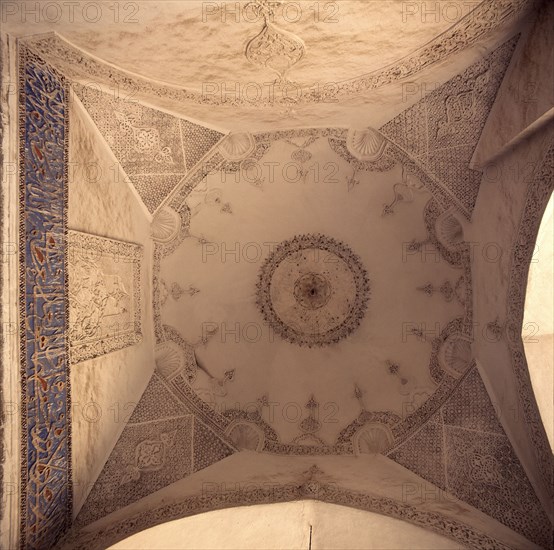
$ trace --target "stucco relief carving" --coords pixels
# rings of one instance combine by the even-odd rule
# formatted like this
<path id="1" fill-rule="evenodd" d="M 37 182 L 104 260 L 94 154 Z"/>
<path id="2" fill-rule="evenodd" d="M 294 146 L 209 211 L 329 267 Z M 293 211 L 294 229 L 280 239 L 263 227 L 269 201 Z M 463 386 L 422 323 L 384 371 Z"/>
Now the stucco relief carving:
<path id="1" fill-rule="evenodd" d="M 378 132 L 372 128 L 366 128 L 364 129 L 350 129 L 347 137 L 346 144 L 349 152 L 357 159 L 361 161 L 370 161 L 375 162 L 381 157 L 385 150 L 386 146 L 386 139 Z"/>
<path id="2" fill-rule="evenodd" d="M 240 133 L 231 133 L 224 138 L 218 145 L 218 150 L 225 159 L 232 162 L 242 161 L 250 157 L 254 152 L 256 147 L 256 143 L 252 134 L 245 132 Z"/>
<path id="3" fill-rule="evenodd" d="M 163 206 L 156 214 L 153 219 L 151 226 L 151 236 L 157 241 L 161 243 L 166 243 L 174 239 L 177 235 L 181 227 L 181 218 L 178 213 L 169 207 Z"/>
<path id="4" fill-rule="evenodd" d="M 173 165 L 174 161 L 172 155 L 171 148 L 167 146 L 162 147 L 160 133 L 155 127 L 139 126 L 137 121 L 132 117 L 121 111 L 114 111 L 114 115 L 119 124 L 119 128 L 123 136 L 130 138 L 131 144 L 131 148 L 122 154 L 122 160 L 127 160 L 134 163 L 142 158 L 161 164 Z"/>
<path id="5" fill-rule="evenodd" d="M 383 452 L 386 448 L 382 435 L 385 431 L 380 426 L 376 429 L 370 427 L 371 421 L 389 422 L 393 415 L 376 418 L 379 413 L 369 413 L 363 404 L 359 422 L 363 428 L 358 431 L 357 440 L 348 435 L 340 442 L 328 446 L 317 434 L 317 421 L 312 413 L 315 401 L 310 400 L 309 415 L 298 424 L 304 433 L 290 445 L 273 445 L 276 439 L 269 439 L 269 446 L 265 444 L 265 433 L 257 424 L 228 431 L 227 436 L 235 443 L 250 449 L 265 450 L 295 454 L 339 453 L 358 452 Z M 172 447 L 176 431 L 174 430 L 139 442 L 135 448 L 135 465 L 129 465 L 125 471 L 128 479 L 122 474 L 120 485 L 125 485 L 140 481 L 142 472 L 157 471 L 165 465 L 164 452 Z M 449 335 L 444 341 L 435 357 L 447 374 L 443 374 L 440 398 L 444 399 L 445 392 L 452 390 L 448 377 L 462 378 L 473 363 L 466 337 Z M 136 121 L 116 115 L 121 125 L 120 130 L 129 132 L 135 141 L 133 147 L 135 152 L 144 152 L 154 162 L 161 164 L 174 162 L 172 152 L 160 147 L 160 132 L 150 127 L 135 126 Z M 468 451 L 463 467 L 467 469 L 476 483 L 502 489 L 503 477 L 498 473 L 503 467 L 500 458 L 481 452 Z M 95 269 L 89 270 L 86 275 L 97 280 L 97 295 L 104 296 L 109 285 L 115 289 L 113 294 L 108 296 L 104 305 L 94 308 L 93 319 L 103 315 L 110 316 L 124 313 L 126 306 L 122 305 L 129 296 L 124 285 L 120 286 L 120 279 L 113 277 L 109 279 Z M 445 101 L 445 116 L 442 127 L 437 130 L 435 137 L 439 139 L 446 138 L 451 130 L 450 126 L 455 123 L 463 123 L 475 114 L 475 96 L 462 91 L 459 95 L 448 96 Z M 319 309 L 327 304 L 330 298 L 326 282 L 314 274 L 308 274 L 295 285 L 293 293 L 296 300 L 306 309 Z M 433 233 L 425 242 L 448 248 L 449 257 L 467 270 L 467 263 L 463 256 L 463 233 L 460 240 L 457 227 L 448 229 L 446 238 L 440 224 L 435 224 Z M 471 299 L 470 278 L 467 279 L 469 288 L 460 290 L 448 281 L 437 288 L 428 285 L 422 290 L 430 295 L 439 291 L 446 301 L 458 300 L 466 313 L 471 312 L 467 291 Z M 195 377 L 186 373 L 181 367 L 174 369 L 175 356 L 169 355 L 160 360 L 159 372 L 167 372 L 169 381 L 182 375 L 191 384 Z M 233 379 L 234 371 L 227 371 L 222 378 L 211 378 L 211 388 L 203 395 L 201 386 L 196 387 L 198 395 L 212 397 L 219 391 L 226 392 L 226 384 Z M 309 153 L 304 145 L 293 153 L 292 159 L 302 163 L 309 161 Z M 392 422 L 396 429 L 391 437 L 398 443 L 403 436 L 401 419 L 395 418 Z M 418 408 L 419 421 L 430 414 L 431 407 Z M 524 359 L 515 354 L 515 359 L 524 371 L 522 384 L 529 384 L 525 377 Z M 395 201 L 391 207 L 405 199 L 401 191 L 395 187 Z M 215 431 L 206 429 L 204 449 L 210 449 L 210 435 Z M 168 237 L 167 242 L 177 240 L 177 234 L 184 234 L 180 227 Z M 194 368 L 189 371 L 197 375 L 200 368 L 193 350 Z M 538 525 L 542 520 L 533 508 L 531 521 Z M 430 435 L 436 427 L 432 421 L 423 427 Z M 187 290 L 172 286 L 173 294 L 181 296 Z M 233 209 L 226 203 L 221 206 L 221 212 L 230 213 Z M 522 519 L 516 518 L 513 523 L 518 529 L 528 529 L 521 526 Z M 514 497 L 509 495 L 506 500 L 510 506 L 515 506 Z M 491 496 L 486 489 L 484 499 L 490 502 Z M 427 342 L 435 352 L 436 342 Z M 483 83 L 487 83 L 485 76 L 479 76 Z M 81 321 L 77 323 L 88 328 L 88 324 Z M 538 452 L 545 456 L 544 448 L 540 448 Z M 180 219 L 185 210 L 181 209 L 178 214 Z M 419 423 L 412 420 L 412 428 Z M 533 435 L 540 443 L 540 435 Z M 300 439 L 307 435 L 312 440 Z M 157 250 L 170 250 L 161 246 Z M 527 504 L 522 508 L 528 512 Z M 220 203 L 215 199 L 212 205 Z M 513 255 L 522 253 L 519 249 Z M 467 315 L 463 322 L 467 325 Z M 455 330 L 463 330 L 463 325 Z M 84 274 L 85 270 L 81 268 L 80 273 Z M 80 315 L 84 316 L 85 312 L 81 310 Z M 222 149 L 218 152 L 224 157 Z M 532 412 L 526 411 L 532 418 Z M 532 406 L 532 394 L 530 400 Z"/>
<path id="6" fill-rule="evenodd" d="M 338 342 L 355 330 L 363 318 L 369 298 L 369 280 L 360 259 L 346 245 L 326 236 L 317 235 L 300 235 L 281 243 L 267 258 L 261 269 L 257 286 L 257 303 L 264 318 L 278 335 L 292 343 L 310 346 L 320 346 Z"/>
<path id="7" fill-rule="evenodd" d="M 384 453 L 392 444 L 394 439 L 389 429 L 383 424 L 368 424 L 356 433 L 353 439 L 354 450 L 355 454 L 369 454 L 371 455 Z"/>
<path id="8" fill-rule="evenodd" d="M 272 502 L 285 502 L 308 498 L 379 513 L 406 521 L 446 536 L 467 548 L 493 548 L 497 550 L 512 550 L 508 545 L 456 519 L 447 518 L 440 514 L 423 509 L 407 503 L 373 494 L 339 488 L 334 484 L 321 481 L 320 468 L 313 468 L 299 483 L 281 485 L 277 487 L 230 490 L 215 495 L 195 495 L 169 505 L 163 505 L 137 513 L 112 525 L 106 529 L 80 532 L 76 530 L 67 537 L 64 548 L 75 550 L 99 550 L 115 543 L 132 534 L 164 522 L 219 508 L 224 508 L 242 505 Z"/>
<path id="9" fill-rule="evenodd" d="M 323 91 L 313 85 L 302 88 L 298 103 L 309 104 L 335 100 L 367 93 L 387 85 L 410 77 L 453 54 L 463 51 L 514 17 L 531 8 L 528 0 L 485 0 L 438 37 L 405 57 L 378 70 L 343 81 Z M 131 90 L 138 93 L 172 99 L 181 102 L 191 102 L 202 104 L 246 105 L 251 108 L 252 102 L 244 96 L 208 95 L 183 88 L 167 86 L 135 75 L 94 58 L 60 37 L 53 35 L 30 40 L 29 45 L 73 79 L 93 79 L 103 82 L 113 89 Z M 271 63 L 277 71 L 283 72 L 301 59 L 304 52 L 303 42 L 296 36 L 290 43 L 286 39 L 281 47 L 272 46 L 275 51 L 283 51 L 280 62 Z M 256 108 L 276 105 L 288 106 L 290 99 L 279 93 L 255 104 Z M 262 63 L 269 58 L 262 47 L 264 53 L 255 55 L 256 62 Z M 266 47 L 263 34 L 260 38 L 261 46 Z"/>
<path id="10" fill-rule="evenodd" d="M 466 299 L 466 283 L 465 278 L 462 274 L 453 284 L 450 280 L 446 280 L 437 286 L 430 282 L 416 288 L 418 290 L 430 297 L 438 293 L 447 302 L 451 302 L 455 299 L 460 304 L 464 307 Z"/>
<path id="11" fill-rule="evenodd" d="M 413 202 L 416 193 L 426 191 L 424 183 L 410 172 L 408 165 L 402 164 L 402 178 L 401 182 L 395 184 L 393 187 L 394 198 L 392 202 L 383 205 L 382 216 L 387 216 L 395 213 L 395 208 L 398 203 L 408 203 Z"/>
<path id="12" fill-rule="evenodd" d="M 521 465 L 502 428 L 476 366 L 474 365 L 462 376 L 459 384 L 436 412 L 422 428 L 389 452 L 388 456 L 444 490 L 490 515 L 543 547 L 548 547 L 549 522 Z"/>
<path id="13" fill-rule="evenodd" d="M 73 89 L 106 141 L 150 213 L 156 213 L 175 187 L 202 159 L 225 135 L 213 129 L 144 105 L 134 99 L 121 95 L 102 92 L 95 87 L 73 83 Z"/>
<path id="14" fill-rule="evenodd" d="M 162 111 L 141 105 L 138 101 L 128 100 L 123 96 L 102 92 L 95 88 L 74 83 L 73 90 L 94 122 L 150 213 L 154 213 L 164 199 L 187 172 L 187 168 L 184 148 L 181 143 L 181 120 Z"/>
<path id="15" fill-rule="evenodd" d="M 140 441 L 135 448 L 135 463 L 127 467 L 120 479 L 120 485 L 136 481 L 140 478 L 142 472 L 157 471 L 163 468 L 166 458 L 167 450 L 173 446 L 177 430 L 169 432 L 161 433 L 158 438 Z"/>
<path id="16" fill-rule="evenodd" d="M 259 429 L 256 425 L 250 422 L 239 422 L 234 422 L 227 428 L 226 433 L 229 438 L 235 445 L 239 449 L 244 449 L 248 450 L 261 451 L 263 447 L 265 437 L 263 431 Z"/>
<path id="17" fill-rule="evenodd" d="M 69 231 L 69 341 L 71 362 L 75 363 L 114 351 L 140 342 L 142 338 L 141 325 L 141 276 L 142 246 L 77 232 Z"/>
<path id="18" fill-rule="evenodd" d="M 453 376 L 458 377 L 464 373 L 472 365 L 473 355 L 471 345 L 471 341 L 466 337 L 456 334 L 451 334 L 442 344 L 439 353 L 439 361 L 445 370 L 448 370 Z"/>
<path id="19" fill-rule="evenodd" d="M 185 368 L 186 362 L 186 357 L 184 351 L 176 342 L 166 341 L 156 346 L 155 351 L 155 359 L 156 369 L 164 379 L 171 380 L 180 373 Z M 189 360 L 193 359 L 190 356 Z"/>
<path id="20" fill-rule="evenodd" d="M 445 192 L 443 207 L 456 206 L 466 218 L 470 219 L 478 194 L 482 174 L 469 168 L 470 161 L 506 70 L 518 41 L 519 35 L 506 42 L 482 59 L 431 92 L 414 105 L 381 127 L 379 131 L 404 151 L 410 158 L 423 166 L 430 176 L 438 182 Z"/>
<path id="21" fill-rule="evenodd" d="M 521 338 L 526 287 L 529 267 L 535 248 L 535 244 L 543 213 L 554 189 L 554 139 L 551 133 L 546 143 L 544 155 L 541 162 L 537 164 L 527 194 L 517 236 L 514 240 L 512 251 L 508 300 L 505 323 L 500 324 L 497 320 L 492 322 L 490 327 L 497 334 L 504 333 L 511 351 L 513 371 L 517 382 L 520 404 L 534 449 L 538 465 L 546 486 L 550 488 L 550 494 L 554 493 L 553 485 L 554 457 L 541 418 L 534 394 Z"/>
<path id="22" fill-rule="evenodd" d="M 464 241 L 464 233 L 463 226 L 457 216 L 455 209 L 451 208 L 437 217 L 435 225 L 436 235 L 441 244 L 447 248 L 454 250 Z"/>
<path id="23" fill-rule="evenodd" d="M 362 171 L 387 171 L 393 168 L 397 161 L 390 154 L 386 140 L 379 140 L 378 145 L 377 154 L 362 153 L 368 148 L 357 143 L 356 147 L 361 148 L 358 152 L 354 148 L 355 154 L 351 152 L 352 146 L 348 146 L 348 140 L 341 140 L 330 136 L 329 141 L 331 149 L 350 164 L 355 170 Z"/>
<path id="24" fill-rule="evenodd" d="M 276 73 L 281 84 L 287 84 L 287 72 L 304 57 L 306 49 L 304 42 L 299 37 L 292 33 L 284 30 L 269 21 L 265 13 L 268 10 L 260 9 L 264 15 L 265 19 L 263 27 L 259 34 L 252 38 L 248 43 L 245 50 L 245 56 L 252 63 L 261 67 L 265 67 L 270 69 Z"/>
<path id="25" fill-rule="evenodd" d="M 379 418 L 378 422 L 386 420 L 397 444 L 425 422 L 450 393 L 455 385 L 455 377 L 444 370 L 438 358 L 441 343 L 452 333 L 471 334 L 472 309 L 470 256 L 466 247 L 460 246 L 454 251 L 447 250 L 437 239 L 435 234 L 436 220 L 443 210 L 437 201 L 431 199 L 424 210 L 424 219 L 428 234 L 417 246 L 435 247 L 442 257 L 457 268 L 462 268 L 463 273 L 458 280 L 450 285 L 441 285 L 444 300 L 458 300 L 463 308 L 463 316 L 447 327 L 440 339 L 430 339 L 426 344 L 431 352 L 430 371 L 438 387 L 434 393 L 428 388 L 423 400 L 414 395 L 403 419 L 391 413 L 377 413 L 365 411 L 341 432 L 340 436 L 334 443 L 318 442 L 311 444 L 284 443 L 279 441 L 279 437 L 263 419 L 263 406 L 256 416 L 241 410 L 227 411 L 223 416 L 215 412 L 212 404 L 206 403 L 195 394 L 197 383 L 186 385 L 186 376 L 177 376 L 173 381 L 179 385 L 181 394 L 193 402 L 206 416 L 206 420 L 220 426 L 224 430 L 230 420 L 245 419 L 255 424 L 266 436 L 262 450 L 277 453 L 300 454 L 340 454 L 353 452 L 352 436 L 367 423 Z M 276 140 L 285 141 L 302 150 L 319 137 L 333 136 L 345 141 L 347 131 L 340 129 L 305 129 L 296 131 L 279 131 L 255 135 L 258 145 L 271 143 Z M 327 303 L 328 295 L 326 283 L 313 275 L 303 274 L 304 278 L 292 287 L 291 294 L 296 304 L 305 302 L 303 308 L 309 311 L 317 311 Z M 175 331 L 161 325 L 159 298 L 154 303 L 156 333 L 159 342 L 169 338 L 181 338 Z M 160 246 L 155 254 L 154 275 L 154 289 L 159 285 L 159 260 L 163 250 L 170 254 L 180 239 L 176 239 L 166 245 Z M 408 178 L 429 183 L 424 173 L 406 159 Z M 214 403 L 218 396 L 203 392 L 209 402 Z M 211 170 L 226 169 L 217 160 L 212 166 Z M 405 391 L 399 374 L 399 389 Z M 198 366 L 194 360 L 193 372 L 198 372 Z M 183 201 L 189 196 L 179 191 Z M 267 147 L 256 149 L 265 153 Z M 408 391 L 407 398 L 411 400 L 413 396 Z M 354 163 L 358 161 L 348 153 Z M 203 192 L 201 187 L 198 191 L 200 197 Z M 188 187 L 189 194 L 194 187 Z M 307 297 L 304 292 L 309 287 Z M 178 202 L 174 207 L 179 208 Z M 396 419 L 390 424 L 392 418 Z"/>
<path id="26" fill-rule="evenodd" d="M 76 520 L 78 527 L 86 525 L 100 518 L 230 455 L 235 450 L 194 415 L 194 408 L 187 407 L 174 393 L 172 384 L 164 379 L 156 372 L 152 377 L 141 399 L 137 405 Z"/>

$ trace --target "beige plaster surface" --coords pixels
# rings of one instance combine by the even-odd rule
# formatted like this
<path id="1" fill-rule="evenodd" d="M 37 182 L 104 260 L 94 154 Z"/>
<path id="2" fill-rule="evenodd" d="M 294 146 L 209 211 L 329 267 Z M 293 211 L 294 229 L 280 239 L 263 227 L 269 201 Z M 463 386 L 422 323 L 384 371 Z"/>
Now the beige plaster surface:
<path id="1" fill-rule="evenodd" d="M 207 401 L 215 404 L 217 410 L 252 407 L 264 393 L 273 405 L 262 412 L 265 419 L 286 443 L 302 433 L 297 423 L 307 414 L 304 406 L 312 394 L 319 405 L 317 414 L 322 426 L 316 435 L 332 445 L 341 430 L 360 413 L 360 405 L 354 395 L 355 384 L 363 391 L 365 404 L 373 410 L 388 410 L 404 417 L 417 396 L 431 396 L 437 386 L 429 374 L 429 347 L 408 332 L 410 327 L 419 326 L 439 332 L 451 319 L 464 314 L 464 307 L 455 299 L 448 304 L 439 296 L 430 297 L 415 289 L 430 282 L 438 286 L 447 279 L 454 284 L 462 272 L 433 254 L 406 255 L 405 246 L 413 239 L 424 240 L 426 232 L 422 212 L 431 195 L 427 190 L 414 191 L 413 202 L 397 204 L 394 216 L 382 216 L 383 205 L 394 200 L 393 185 L 403 180 L 401 164 L 386 172 L 360 172 L 355 176 L 361 183 L 349 192 L 346 181 L 353 174 L 350 165 L 331 150 L 325 137 L 310 145 L 309 175 L 304 182 L 286 174 L 293 146 L 282 141 L 274 144 L 257 167 L 264 180 L 261 189 L 251 184 L 252 175 L 245 171 L 235 174 L 215 173 L 187 199 L 192 212 L 199 207 L 191 222 L 191 234 L 205 236 L 210 243 L 202 247 L 195 239 L 186 239 L 175 252 L 162 260 L 161 278 L 169 288 L 175 281 L 184 289 L 194 285 L 200 293 L 175 300 L 168 298 L 161 309 L 162 322 L 175 328 L 190 343 L 198 342 L 212 327 L 218 331 L 205 345 L 196 348 L 197 357 L 213 376 L 221 380 L 227 370 L 235 369 L 234 379 L 226 387 L 226 395 L 207 395 L 210 380 L 201 370 L 192 387 Z M 370 280 L 371 296 L 359 327 L 335 345 L 310 348 L 287 342 L 266 323 L 255 301 L 256 283 L 264 261 L 277 244 L 301 234 L 323 234 L 343 242 L 360 258 Z M 203 205 L 203 197 L 220 190 L 221 204 L 230 202 L 233 214 L 220 213 L 220 206 Z M 404 385 L 388 372 L 387 360 L 400 365 L 400 375 L 408 381 Z M 321 256 L 319 266 L 328 260 Z"/>
<path id="2" fill-rule="evenodd" d="M 34 13 L 35 1 L 20 1 L 5 9 L 5 22 L 11 33 L 17 36 L 57 31 L 81 48 L 108 62 L 153 79 L 198 90 L 208 82 L 248 82 L 269 83 L 275 79 L 275 72 L 252 65 L 243 54 L 246 44 L 262 30 L 263 22 L 250 8 L 246 9 L 247 0 L 236 2 L 216 2 L 163 0 L 159 2 L 129 2 L 115 5 L 106 1 L 97 2 L 87 7 L 87 2 L 76 2 L 72 14 L 68 5 L 60 4 Z M 418 9 L 393 0 L 378 1 L 354 0 L 320 3 L 303 0 L 275 14 L 274 25 L 300 37 L 306 45 L 307 54 L 291 72 L 290 78 L 306 86 L 318 81 L 333 82 L 355 77 L 386 65 L 418 48 L 466 16 L 480 1 L 454 7 L 449 0 L 437 0 L 437 14 L 422 15 Z M 151 44 L 157 44 L 156 55 L 152 55 Z M 393 24 L 396 30 L 393 35 L 388 31 Z"/>
<path id="3" fill-rule="evenodd" d="M 284 197 L 273 187 L 262 191 L 241 185 L 224 187 L 224 198 L 232 204 L 234 214 L 226 218 L 202 208 L 192 221 L 191 231 L 230 244 L 284 239 L 295 233 L 322 230 L 352 243 L 353 251 L 362 253 L 375 293 L 369 304 L 369 317 L 351 348 L 332 353 L 293 356 L 283 349 L 273 355 L 264 347 L 220 345 L 215 339 L 197 353 L 220 377 L 230 365 L 238 371 L 224 404 L 249 403 L 269 390 L 271 399 L 301 405 L 315 388 L 322 403 L 340 403 L 340 418 L 354 418 L 360 409 L 352 395 L 354 381 L 367 380 L 373 409 L 391 409 L 401 413 L 404 397 L 397 392 L 398 381 L 375 367 L 390 358 L 380 346 L 385 340 L 406 363 L 413 362 L 414 389 L 430 384 L 418 351 L 389 338 L 393 325 L 412 320 L 404 306 L 404 292 L 413 296 L 415 286 L 450 273 L 430 264 L 408 266 L 404 273 L 390 278 L 391 268 L 372 260 L 395 246 L 401 259 L 400 243 L 424 235 L 421 213 L 426 193 L 412 205 L 399 204 L 394 224 L 378 219 L 383 202 L 393 200 L 383 190 L 401 176 L 397 168 L 388 175 L 358 174 L 367 191 L 349 197 L 345 187 L 326 189 L 317 205 L 312 208 L 303 189 L 294 188 Z M 152 324 L 150 219 L 115 159 L 78 100 L 73 95 L 71 109 L 69 228 L 144 245 L 142 282 L 143 338 L 142 343 L 72 366 L 74 514 L 78 512 L 146 386 L 154 367 Z M 465 223 L 465 238 L 474 244 L 473 277 L 476 332 L 473 350 L 496 410 L 543 504 L 552 511 L 546 487 L 541 483 L 530 439 L 519 405 L 509 349 L 505 341 L 491 342 L 482 336 L 487 322 L 505 319 L 511 252 L 522 211 L 529 172 L 548 137 L 544 130 L 528 137 L 507 155 L 496 157 L 498 150 L 548 111 L 549 94 L 523 109 L 514 98 L 513 81 L 538 79 L 545 67 L 531 53 L 550 47 L 541 30 L 519 48 L 519 61 L 494 111 L 499 129 L 479 154 L 486 160 L 495 155 L 494 163 L 486 165 L 479 199 L 471 222 Z M 10 20 L 10 34 L 19 35 L 57 30 L 82 49 L 144 77 L 200 90 L 204 82 L 263 83 L 275 76 L 248 63 L 242 53 L 255 25 L 215 19 L 206 24 L 198 20 L 199 2 L 139 3 L 142 19 L 138 24 L 78 21 L 64 24 Z M 405 502 L 407 488 L 417 488 L 409 503 L 469 524 L 515 548 L 536 548 L 519 535 L 469 505 L 445 496 L 429 483 L 385 457 L 311 457 L 261 455 L 245 451 L 185 478 L 84 528 L 90 533 L 148 509 L 202 494 L 209 483 L 231 490 L 242 483 L 302 483 L 314 463 L 321 468 L 320 480 L 356 491 L 364 491 Z M 513 28 L 508 24 L 469 49 L 424 70 L 414 78 L 336 103 L 240 108 L 183 103 L 144 94 L 138 96 L 153 105 L 225 128 L 250 131 L 303 126 L 380 126 L 508 38 Z M 407 540 L 413 535 L 433 548 L 457 548 L 450 542 L 412 526 L 396 528 L 398 521 L 330 505 L 311 502 L 280 505 L 276 514 L 288 526 L 285 531 L 266 526 L 272 513 L 256 514 L 249 508 L 184 519 L 171 535 L 178 546 L 184 531 L 198 536 L 190 544 L 222 544 L 222 539 L 256 547 L 261 531 L 278 547 L 306 544 L 306 527 L 312 520 L 312 548 L 338 548 L 347 543 L 362 548 L 386 548 L 371 538 L 377 530 L 389 548 L 417 548 Z M 399 2 L 363 2 L 341 2 L 347 16 L 331 33 L 310 22 L 283 26 L 302 37 L 308 47 L 306 57 L 290 71 L 290 77 L 305 85 L 356 76 L 375 69 L 413 50 L 446 29 L 445 21 L 398 25 Z M 177 279 L 185 287 L 202 273 L 201 294 L 185 307 L 169 302 L 163 315 L 194 340 L 203 322 L 250 322 L 258 313 L 243 307 L 252 292 L 256 266 L 239 263 L 226 273 L 223 265 L 205 265 L 190 253 L 195 241 L 187 239 L 174 259 L 166 261 L 162 277 Z M 538 263 L 541 275 L 531 272 L 525 322 L 538 324 L 541 331 L 525 350 L 543 419 L 552 416 L 553 371 L 545 363 L 552 340 L 551 309 L 545 308 L 549 289 L 542 254 Z M 452 311 L 434 312 L 423 294 L 412 298 L 425 321 L 443 323 Z M 291 422 L 279 426 L 287 441 L 299 434 Z M 341 424 L 328 423 L 324 436 L 332 441 Z M 211 516 L 220 522 L 207 539 L 205 526 Z M 282 148 L 273 159 L 282 164 L 291 152 Z M 143 547 L 162 540 L 153 530 L 148 535 Z M 207 178 L 210 187 L 221 186 L 220 173 Z M 241 535 L 254 524 L 247 539 L 230 539 L 231 533 Z M 348 167 L 340 166 L 340 182 L 346 182 Z M 90 83 L 82 66 L 77 79 Z M 270 374 L 255 367 L 270 362 Z M 272 232 L 264 233 L 268 219 L 272 221 Z M 552 422 L 544 424 L 552 438 Z M 370 351 L 359 360 L 361 347 Z M 319 151 L 321 164 L 328 153 Z M 544 250 L 553 246 L 545 237 Z M 114 9 L 102 1 L 102 10 Z M 11 526 L 8 537 L 17 537 Z"/>
<path id="4" fill-rule="evenodd" d="M 128 77 L 127 84 L 116 84 L 88 71 L 85 64 L 66 63 L 64 56 L 50 59 L 56 64 L 65 64 L 72 78 L 80 82 L 157 105 L 171 112 L 234 131 L 248 131 L 303 126 L 382 125 L 515 34 L 526 16 L 525 9 L 514 14 L 507 9 L 503 21 L 495 28 L 487 28 L 487 21 L 479 21 L 487 30 L 476 43 L 433 63 L 419 54 L 421 48 L 452 28 L 458 28 L 459 43 L 465 43 L 467 22 L 472 27 L 472 12 L 483 2 L 452 2 L 448 0 L 435 0 L 431 3 L 393 0 L 340 0 L 336 2 L 285 2 L 288 8 L 279 9 L 273 20 L 278 27 L 299 37 L 305 47 L 304 56 L 286 73 L 292 87 L 274 87 L 279 76 L 270 69 L 253 64 L 245 56 L 245 47 L 263 28 L 262 19 L 249 18 L 248 2 L 167 1 L 153 3 L 144 1 L 113 5 L 108 2 L 76 3 L 71 22 L 69 7 L 44 9 L 33 15 L 34 2 L 12 2 L 5 26 L 15 37 L 55 31 L 90 58 L 123 70 Z M 417 69 L 414 74 L 368 92 L 359 91 L 356 86 L 338 99 L 307 103 L 303 100 L 311 91 L 332 92 L 338 83 L 378 72 L 413 54 L 412 63 Z M 140 90 L 153 84 L 164 84 L 170 91 L 184 89 L 196 92 L 201 102 L 171 98 Z M 243 102 L 239 106 L 214 104 L 211 100 Z M 405 68 L 395 68 L 401 76 Z M 235 16 L 235 6 L 241 7 Z M 152 55 L 152 43 L 157 53 Z"/>
<path id="5" fill-rule="evenodd" d="M 141 296 L 143 341 L 138 344 L 72 365 L 71 370 L 72 405 L 72 453 L 74 496 L 74 515 L 76 515 L 102 468 L 148 382 L 154 367 L 151 301 L 151 261 L 152 249 L 148 216 L 125 178 L 124 174 L 93 125 L 87 119 L 87 115 L 74 96 L 70 109 L 70 134 L 69 228 L 96 235 L 144 245 L 141 280 Z"/>

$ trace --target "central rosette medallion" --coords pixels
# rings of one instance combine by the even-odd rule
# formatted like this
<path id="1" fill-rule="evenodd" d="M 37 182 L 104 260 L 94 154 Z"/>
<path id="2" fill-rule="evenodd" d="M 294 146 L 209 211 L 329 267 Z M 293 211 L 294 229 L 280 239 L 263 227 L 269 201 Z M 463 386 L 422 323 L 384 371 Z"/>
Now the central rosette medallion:
<path id="1" fill-rule="evenodd" d="M 266 321 L 278 335 L 293 343 L 310 346 L 332 344 L 347 336 L 356 329 L 364 316 L 369 298 L 369 280 L 359 257 L 346 245 L 329 237 L 317 234 L 297 236 L 281 243 L 272 251 L 261 268 L 258 283 L 257 303 Z"/>

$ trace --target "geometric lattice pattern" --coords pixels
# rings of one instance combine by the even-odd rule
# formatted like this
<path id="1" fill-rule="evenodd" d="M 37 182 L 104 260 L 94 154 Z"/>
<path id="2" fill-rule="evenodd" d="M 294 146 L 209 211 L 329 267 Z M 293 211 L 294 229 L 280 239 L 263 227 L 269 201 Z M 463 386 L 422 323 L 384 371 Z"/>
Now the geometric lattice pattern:
<path id="1" fill-rule="evenodd" d="M 215 146 L 218 141 L 224 136 L 219 132 L 191 122 L 182 119 L 181 124 L 183 141 L 183 145 L 186 155 L 186 161 L 188 170 L 192 169 L 211 148 Z"/>
<path id="2" fill-rule="evenodd" d="M 475 205 L 482 175 L 480 171 L 470 170 L 469 164 L 519 37 L 515 37 L 455 77 L 431 92 L 424 98 L 383 126 L 380 131 L 415 159 L 449 191 L 453 204 L 458 206 L 469 218 Z"/>
<path id="3" fill-rule="evenodd" d="M 164 200 L 192 167 L 223 137 L 221 133 L 152 108 L 144 106 L 132 98 L 121 98 L 94 88 L 80 85 L 74 85 L 74 90 L 112 151 L 150 213 L 154 213 Z"/>
<path id="4" fill-rule="evenodd" d="M 442 424 L 439 417 L 434 418 L 423 426 L 424 427 L 403 444 L 398 447 L 389 457 L 403 466 L 413 471 L 425 479 L 442 489 L 446 489 L 446 481 L 444 467 L 444 449 L 442 433 Z"/>
<path id="5" fill-rule="evenodd" d="M 387 456 L 442 489 L 482 511 L 543 547 L 549 547 L 552 536 L 551 525 L 499 421 L 477 368 L 473 368 L 447 401 L 424 427 Z"/>

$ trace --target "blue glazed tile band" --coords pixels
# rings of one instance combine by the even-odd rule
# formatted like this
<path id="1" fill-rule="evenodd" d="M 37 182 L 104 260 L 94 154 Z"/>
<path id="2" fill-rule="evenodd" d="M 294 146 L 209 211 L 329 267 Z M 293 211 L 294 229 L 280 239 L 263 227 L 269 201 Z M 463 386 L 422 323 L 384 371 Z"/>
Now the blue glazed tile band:
<path id="1" fill-rule="evenodd" d="M 22 398 L 21 515 L 21 548 L 42 549 L 51 548 L 71 523 L 70 382 L 66 333 L 67 321 L 67 200 L 68 88 L 65 79 L 20 43 L 19 51 L 20 227 L 20 329 Z"/>

